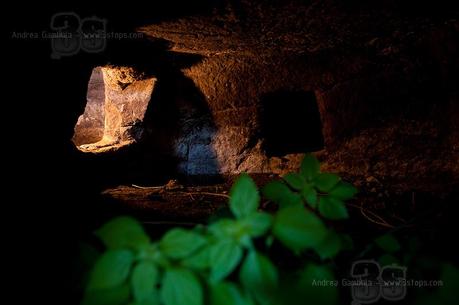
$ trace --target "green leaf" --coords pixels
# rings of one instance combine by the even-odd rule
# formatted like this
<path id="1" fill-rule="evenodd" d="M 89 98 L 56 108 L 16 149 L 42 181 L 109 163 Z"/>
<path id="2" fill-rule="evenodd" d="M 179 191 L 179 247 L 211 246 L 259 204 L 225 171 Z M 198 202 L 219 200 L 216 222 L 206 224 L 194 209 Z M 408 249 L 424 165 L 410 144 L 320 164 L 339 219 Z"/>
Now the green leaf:
<path id="1" fill-rule="evenodd" d="M 301 195 L 311 208 L 316 209 L 317 207 L 318 200 L 317 191 L 311 186 L 310 185 L 306 185 L 301 191 Z"/>
<path id="2" fill-rule="evenodd" d="M 349 234 L 340 234 L 339 236 L 341 241 L 342 249 L 343 250 L 353 250 L 354 248 L 354 244 L 353 240 Z"/>
<path id="3" fill-rule="evenodd" d="M 95 264 L 91 274 L 87 288 L 87 290 L 101 290 L 114 287 L 119 286 L 125 282 L 129 275 L 134 258 L 134 255 L 128 250 L 109 250 L 101 256 Z"/>
<path id="4" fill-rule="evenodd" d="M 416 300 L 416 304 L 419 305 L 446 304 L 445 305 L 453 304 L 457 304 L 457 299 L 459 288 L 459 269 L 454 266 L 450 264 L 444 263 L 442 267 L 442 273 L 440 277 L 442 284 L 441 286 L 432 291 L 424 289 L 424 293 L 418 293 Z"/>
<path id="5" fill-rule="evenodd" d="M 280 208 L 284 208 L 288 206 L 295 205 L 302 205 L 302 201 L 300 196 L 289 189 L 287 185 L 286 185 L 280 181 L 272 181 L 265 186 L 262 191 L 265 198 L 279 204 Z"/>
<path id="6" fill-rule="evenodd" d="M 78 274 L 75 276 L 80 279 L 79 283 L 79 288 L 86 287 L 89 279 L 90 273 L 101 254 L 95 247 L 89 244 L 85 243 L 79 243 L 79 255 L 76 268 Z"/>
<path id="7" fill-rule="evenodd" d="M 231 240 L 223 240 L 213 245 L 210 249 L 210 264 L 211 266 L 210 281 L 214 283 L 220 281 L 229 275 L 237 266 L 241 260 L 243 252 L 241 247 L 235 242 Z"/>
<path id="8" fill-rule="evenodd" d="M 249 297 L 247 293 L 245 293 L 235 284 L 231 282 L 220 282 L 211 286 L 210 297 L 211 305 L 254 305 L 253 300 Z"/>
<path id="9" fill-rule="evenodd" d="M 257 212 L 250 215 L 245 219 L 243 221 L 243 225 L 248 234 L 252 237 L 258 237 L 264 235 L 271 227 L 273 221 L 273 217 L 269 214 L 265 212 Z"/>
<path id="10" fill-rule="evenodd" d="M 299 174 L 295 173 L 289 173 L 283 177 L 283 180 L 287 182 L 288 185 L 292 188 L 296 190 L 301 190 L 304 186 L 306 182 L 304 178 L 304 177 Z"/>
<path id="11" fill-rule="evenodd" d="M 206 244 L 207 242 L 205 238 L 195 232 L 179 228 L 175 228 L 167 232 L 163 237 L 160 242 L 159 246 L 161 251 L 167 256 L 174 259 L 179 259 L 184 258 L 190 255 Z"/>
<path id="12" fill-rule="evenodd" d="M 132 217 L 118 217 L 112 220 L 105 224 L 99 229 L 95 233 L 104 243 L 108 249 L 132 248 L 137 249 L 142 246 L 147 245 L 150 241 L 148 236 L 143 229 L 142 225 Z"/>
<path id="13" fill-rule="evenodd" d="M 266 237 L 265 243 L 266 247 L 270 248 L 270 246 L 271 248 L 274 242 L 274 236 L 272 235 L 270 235 Z"/>
<path id="14" fill-rule="evenodd" d="M 344 203 L 341 201 L 332 197 L 328 196 L 323 196 L 325 197 L 320 197 L 319 206 L 319 211 L 322 216 L 328 219 L 335 220 L 343 219 L 348 218 L 348 214 L 347 209 Z"/>
<path id="15" fill-rule="evenodd" d="M 307 299 L 310 304 L 319 305 L 327 305 L 338 304 L 338 289 L 337 285 L 332 285 L 329 283 L 334 283 L 335 278 L 330 267 L 323 265 L 318 265 L 311 263 L 306 266 L 304 270 L 300 274 L 297 290 L 302 294 L 303 299 Z M 330 284 L 321 285 L 320 282 L 325 282 Z"/>
<path id="16" fill-rule="evenodd" d="M 400 261 L 394 256 L 390 254 L 384 254 L 379 257 L 378 262 L 379 262 L 381 266 L 386 266 L 395 264 L 396 265 L 400 265 Z"/>
<path id="17" fill-rule="evenodd" d="M 189 268 L 197 270 L 204 270 L 210 267 L 210 247 L 206 246 L 190 257 L 186 258 L 182 261 L 182 265 Z"/>
<path id="18" fill-rule="evenodd" d="M 291 192 L 287 193 L 286 193 L 284 197 L 282 197 L 278 203 L 280 208 L 282 209 L 286 207 L 297 205 L 298 205 L 302 206 L 303 204 L 300 194 Z"/>
<path id="19" fill-rule="evenodd" d="M 80 243 L 79 246 L 79 256 L 80 262 L 84 267 L 88 267 L 92 268 L 99 257 L 100 257 L 101 253 L 93 246 L 87 243 Z"/>
<path id="20" fill-rule="evenodd" d="M 273 231 L 274 236 L 287 247 L 295 252 L 298 252 L 302 250 L 316 246 L 326 237 L 327 229 L 321 220 L 313 213 L 302 206 L 297 205 L 280 210 L 275 217 Z"/>
<path id="21" fill-rule="evenodd" d="M 160 251 L 158 242 L 153 244 L 150 244 L 150 246 L 145 248 L 140 252 L 138 254 L 136 258 L 141 261 L 146 260 L 153 262 L 156 266 L 161 267 L 167 267 L 170 263 L 169 259 L 165 256 L 165 254 Z"/>
<path id="22" fill-rule="evenodd" d="M 342 244 L 340 236 L 335 232 L 331 230 L 330 230 L 324 240 L 316 246 L 315 245 L 314 249 L 320 257 L 323 260 L 335 257 L 341 250 L 342 248 Z"/>
<path id="23" fill-rule="evenodd" d="M 126 284 L 119 286 L 105 289 L 97 290 L 86 291 L 82 301 L 80 305 L 125 305 L 129 301 L 130 297 L 130 287 L 126 282 Z"/>
<path id="24" fill-rule="evenodd" d="M 203 305 L 203 288 L 197 277 L 189 270 L 181 268 L 172 268 L 166 270 L 163 281 L 160 294 L 162 301 L 165 305 Z"/>
<path id="25" fill-rule="evenodd" d="M 442 266 L 441 280 L 443 281 L 443 285 L 439 289 L 439 294 L 444 301 L 443 304 L 455 304 L 457 301 L 457 297 L 459 289 L 459 269 L 453 265 L 445 262 Z"/>
<path id="26" fill-rule="evenodd" d="M 231 219 L 221 219 L 209 225 L 209 231 L 216 236 L 220 238 L 232 237 L 233 236 L 237 233 L 237 229 L 239 222 L 235 220 Z"/>
<path id="27" fill-rule="evenodd" d="M 316 157 L 311 154 L 306 154 L 303 160 L 300 168 L 300 172 L 303 177 L 308 181 L 311 181 L 320 171 L 320 164 Z"/>
<path id="28" fill-rule="evenodd" d="M 330 173 L 319 173 L 314 179 L 314 185 L 322 192 L 328 192 L 332 190 L 340 181 L 340 177 L 338 175 Z"/>
<path id="29" fill-rule="evenodd" d="M 340 181 L 330 192 L 329 195 L 337 199 L 343 200 L 343 201 L 351 199 L 357 193 L 357 189 L 351 184 L 344 182 Z"/>
<path id="30" fill-rule="evenodd" d="M 159 304 L 159 297 L 156 285 L 158 281 L 159 277 L 159 272 L 157 267 L 152 262 L 147 261 L 143 262 L 140 262 L 133 270 L 131 281 L 133 294 L 134 298 L 138 304 Z"/>
<path id="31" fill-rule="evenodd" d="M 254 294 L 258 302 L 262 304 L 273 304 L 272 301 L 278 285 L 278 273 L 276 268 L 267 257 L 254 251 L 250 251 L 241 267 L 240 274 L 240 281 L 248 290 Z"/>
<path id="32" fill-rule="evenodd" d="M 230 198 L 229 200 L 230 208 L 233 213 L 237 218 L 241 218 L 246 216 L 256 211 L 259 205 L 260 199 L 256 184 L 254 182 L 247 174 L 242 174 L 237 180 L 232 187 L 230 193 Z"/>
<path id="33" fill-rule="evenodd" d="M 400 250 L 401 247 L 399 242 L 396 240 L 394 236 L 390 234 L 386 234 L 386 235 L 381 236 L 376 239 L 375 240 L 376 245 L 379 247 L 384 251 L 391 254 L 396 252 Z"/>

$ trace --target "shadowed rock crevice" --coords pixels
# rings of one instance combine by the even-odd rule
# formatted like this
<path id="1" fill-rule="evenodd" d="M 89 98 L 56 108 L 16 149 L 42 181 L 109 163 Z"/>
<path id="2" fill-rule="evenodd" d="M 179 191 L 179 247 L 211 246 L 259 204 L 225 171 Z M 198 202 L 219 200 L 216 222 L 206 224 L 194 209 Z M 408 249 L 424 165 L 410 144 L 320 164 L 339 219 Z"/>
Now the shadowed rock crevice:
<path id="1" fill-rule="evenodd" d="M 318 151 L 324 148 L 324 144 L 322 132 L 322 126 L 316 98 L 312 91 L 294 91 L 280 90 L 263 96 L 261 104 L 261 122 L 260 126 L 263 143 L 262 147 L 266 152 L 269 157 L 275 156 L 280 157 L 288 154 Z"/>

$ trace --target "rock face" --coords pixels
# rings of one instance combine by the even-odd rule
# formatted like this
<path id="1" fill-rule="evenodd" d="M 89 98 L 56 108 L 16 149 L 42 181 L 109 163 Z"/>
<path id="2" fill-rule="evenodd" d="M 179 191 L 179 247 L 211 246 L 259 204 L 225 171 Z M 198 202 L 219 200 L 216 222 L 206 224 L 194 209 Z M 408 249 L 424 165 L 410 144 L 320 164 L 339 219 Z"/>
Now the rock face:
<path id="1" fill-rule="evenodd" d="M 75 133 L 73 139 L 74 143 L 79 146 L 82 150 L 94 152 L 101 152 L 119 148 L 125 145 L 131 144 L 141 139 L 144 129 L 143 122 L 150 101 L 156 78 L 144 78 L 133 69 L 128 67 L 98 67 L 93 70 L 88 86 L 87 102 L 84 113 L 80 117 L 75 128 Z"/>
<path id="2" fill-rule="evenodd" d="M 106 115 L 104 136 L 107 140 L 115 142 L 132 141 L 137 141 L 141 139 L 143 128 L 142 124 L 150 101 L 156 79 L 154 78 L 143 79 L 139 76 L 135 75 L 135 71 L 131 68 L 104 68 L 104 78 L 107 84 L 106 89 L 105 109 Z"/>
<path id="3" fill-rule="evenodd" d="M 201 62 L 181 70 L 203 95 L 212 117 L 214 126 L 212 131 L 201 129 L 176 139 L 180 168 L 187 173 L 213 173 L 217 163 L 219 173 L 260 172 L 281 173 L 296 168 L 303 152 L 323 150 L 319 155 L 327 168 L 343 173 L 366 176 L 388 176 L 398 179 L 430 175 L 427 164 L 448 176 L 459 177 L 451 149 L 458 146 L 449 142 L 443 135 L 452 134 L 458 113 L 448 111 L 451 98 L 456 95 L 457 89 L 453 83 L 458 74 L 459 43 L 457 39 L 459 28 L 457 20 L 435 20 L 394 14 L 390 9 L 369 6 L 361 10 L 346 7 L 338 1 L 313 1 L 303 6 L 297 3 L 270 7 L 243 1 L 242 5 L 223 16 L 187 18 L 178 21 L 145 26 L 140 30 L 150 37 L 168 40 L 173 51 L 203 55 Z M 270 152 L 269 135 L 264 132 L 266 124 L 279 125 L 277 129 L 286 142 L 277 155 Z M 314 99 L 316 112 L 295 106 L 291 98 L 298 92 L 305 92 L 313 97 L 304 99 L 304 103 Z M 266 96 L 275 96 L 279 107 L 278 116 L 272 115 L 268 123 L 263 114 L 270 103 Z M 319 127 L 319 136 L 313 136 L 313 126 L 306 123 L 315 121 Z M 282 113 L 290 110 L 291 122 L 282 119 Z M 289 137 L 289 130 L 297 136 Z M 325 145 L 314 145 L 322 140 Z M 300 121 L 305 125 L 297 124 L 292 121 Z M 273 127 L 270 136 L 276 133 Z"/>
<path id="4" fill-rule="evenodd" d="M 93 70 L 88 84 L 87 101 L 84 113 L 79 118 L 75 128 L 74 136 L 72 140 L 78 146 L 85 144 L 95 143 L 102 140 L 104 134 L 105 118 L 105 85 L 101 68 L 99 66 Z"/>
<path id="5" fill-rule="evenodd" d="M 193 17 L 145 26 L 139 29 L 149 38 L 166 42 L 171 60 L 166 65 L 161 58 L 145 55 L 140 66 L 149 67 L 154 78 L 144 79 L 130 67 L 103 70 L 105 85 L 105 119 L 104 138 L 110 144 L 142 138 L 136 151 L 124 161 L 133 172 L 138 171 L 146 177 L 154 172 L 160 175 L 204 175 L 250 173 L 283 173 L 297 168 L 304 152 L 312 151 L 318 154 L 326 169 L 355 177 L 389 177 L 395 181 L 411 181 L 406 188 L 416 185 L 422 177 L 445 176 L 458 180 L 458 117 L 459 25 L 457 19 L 449 17 L 433 18 L 394 11 L 394 7 L 371 4 L 356 7 L 337 0 L 316 0 L 303 3 L 288 1 L 284 4 L 258 4 L 254 1 L 240 1 L 241 5 L 203 17 Z M 191 60 L 185 66 L 179 62 L 180 55 Z"/>

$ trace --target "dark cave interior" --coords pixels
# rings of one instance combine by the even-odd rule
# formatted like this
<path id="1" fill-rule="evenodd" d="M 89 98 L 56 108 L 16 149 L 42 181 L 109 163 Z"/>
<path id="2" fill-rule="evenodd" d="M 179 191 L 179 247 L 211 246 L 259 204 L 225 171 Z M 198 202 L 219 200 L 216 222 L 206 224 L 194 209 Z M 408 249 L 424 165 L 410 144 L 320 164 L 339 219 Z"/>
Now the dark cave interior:
<path id="1" fill-rule="evenodd" d="M 427 235 L 437 233 L 445 238 L 458 210 L 450 204 L 459 202 L 459 15 L 456 4 L 445 1 L 410 1 L 313 0 L 269 1 L 210 0 L 194 2 L 174 0 L 145 6 L 139 3 L 108 9 L 103 3 L 77 7 L 61 3 L 39 14 L 31 7 L 12 31 L 48 31 L 51 16 L 60 12 L 74 12 L 81 17 L 96 16 L 107 20 L 107 32 L 143 33 L 139 39 L 107 39 L 106 49 L 93 53 L 81 51 L 74 55 L 52 59 L 49 40 L 12 39 L 13 57 L 19 60 L 10 78 L 20 80 L 26 70 L 30 81 L 25 91 L 21 81 L 14 90 L 31 103 L 26 107 L 44 131 L 30 128 L 25 158 L 40 168 L 32 172 L 50 174 L 32 180 L 41 181 L 33 200 L 49 204 L 30 207 L 30 215 L 45 214 L 43 232 L 37 230 L 37 235 L 50 237 L 45 244 L 54 250 L 57 239 L 62 242 L 62 261 L 48 263 L 66 266 L 76 247 L 76 241 L 89 236 L 92 230 L 111 217 L 122 214 L 132 215 L 144 222 L 165 221 L 203 223 L 225 204 L 225 200 L 206 195 L 192 196 L 172 191 L 157 193 L 147 187 L 165 187 L 174 181 L 193 192 L 226 194 L 239 174 L 248 172 L 259 186 L 299 168 L 303 155 L 312 152 L 322 164 L 322 170 L 336 173 L 359 188 L 358 202 L 394 228 L 401 227 Z M 357 209 L 351 211 L 352 223 L 346 224 L 357 237 L 381 233 L 388 229 L 370 221 Z M 430 244 L 430 250 L 457 262 L 457 255 L 447 252 L 448 246 L 440 237 Z M 62 281 L 62 292 L 76 293 L 72 282 Z M 65 270 L 57 267 L 58 278 L 66 278 Z"/>
<path id="2" fill-rule="evenodd" d="M 324 144 L 322 132 L 322 126 L 316 98 L 313 92 L 299 92 L 277 91 L 263 97 L 261 115 L 261 133 L 264 140 L 264 148 L 268 156 L 282 156 L 287 154 L 318 151 L 322 149 Z"/>

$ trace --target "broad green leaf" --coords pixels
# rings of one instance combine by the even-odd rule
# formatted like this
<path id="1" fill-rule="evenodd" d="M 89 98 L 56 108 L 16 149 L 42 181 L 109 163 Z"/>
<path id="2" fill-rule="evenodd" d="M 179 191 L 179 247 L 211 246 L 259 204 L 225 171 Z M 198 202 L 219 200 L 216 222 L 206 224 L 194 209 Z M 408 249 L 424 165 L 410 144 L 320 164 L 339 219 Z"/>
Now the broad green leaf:
<path id="1" fill-rule="evenodd" d="M 79 257 L 77 263 L 76 269 L 78 273 L 76 276 L 80 279 L 79 284 L 80 288 L 86 287 L 89 279 L 90 273 L 101 254 L 101 252 L 91 245 L 86 243 L 79 243 Z"/>
<path id="2" fill-rule="evenodd" d="M 327 229 L 321 220 L 313 213 L 302 206 L 297 205 L 280 210 L 275 217 L 273 231 L 274 236 L 286 246 L 294 252 L 298 252 L 302 250 L 316 246 L 326 237 Z"/>
<path id="3" fill-rule="evenodd" d="M 457 298 L 459 289 L 459 269 L 451 264 L 445 262 L 442 266 L 442 270 L 441 279 L 443 282 L 443 286 L 439 290 L 439 294 L 445 302 L 442 304 L 452 304 L 457 302 Z"/>
<path id="4" fill-rule="evenodd" d="M 302 205 L 302 201 L 300 195 L 296 193 L 289 189 L 287 185 L 286 185 L 280 181 L 272 181 L 265 186 L 262 191 L 265 198 L 279 204 L 280 208 L 284 208 L 288 206 L 295 205 Z"/>
<path id="5" fill-rule="evenodd" d="M 134 267 L 131 280 L 133 296 L 137 303 L 142 304 L 147 304 L 147 303 L 152 305 L 159 304 L 159 297 L 157 289 L 155 286 L 157 284 L 159 277 L 159 272 L 157 267 L 153 263 L 148 261 L 143 261 Z"/>
<path id="6" fill-rule="evenodd" d="M 304 199 L 305 201 L 306 199 L 307 204 L 314 209 L 318 208 L 317 207 L 318 199 L 317 192 L 312 186 L 308 185 L 307 185 L 301 190 L 301 194 Z"/>
<path id="7" fill-rule="evenodd" d="M 347 209 L 344 203 L 341 201 L 332 197 L 328 196 L 322 196 L 324 197 L 320 197 L 319 204 L 319 211 L 322 216 L 328 219 L 335 220 L 343 219 L 348 218 L 348 214 Z"/>
<path id="8" fill-rule="evenodd" d="M 384 254 L 379 257 L 378 261 L 381 266 L 386 266 L 395 264 L 396 265 L 400 265 L 400 261 L 394 256 L 390 254 Z"/>
<path id="9" fill-rule="evenodd" d="M 459 288 L 459 269 L 450 264 L 443 264 L 442 269 L 442 273 L 439 279 L 442 281 L 442 285 L 438 288 L 432 291 L 430 290 L 424 289 L 424 293 L 419 292 L 416 301 L 416 305 L 422 305 L 443 304 L 448 305 L 457 304 L 457 299 Z"/>
<path id="10" fill-rule="evenodd" d="M 160 293 L 162 302 L 166 305 L 204 305 L 203 289 L 201 284 L 196 276 L 189 270 L 181 268 L 171 268 L 166 270 L 162 284 Z"/>
<path id="11" fill-rule="evenodd" d="M 388 234 L 381 236 L 376 239 L 375 240 L 376 245 L 386 252 L 389 253 L 394 253 L 401 249 L 400 243 L 396 240 L 394 236 L 389 234 Z"/>
<path id="12" fill-rule="evenodd" d="M 288 193 L 286 193 L 284 197 L 280 198 L 280 200 L 278 203 L 280 208 L 283 209 L 283 208 L 295 205 L 303 205 L 303 202 L 300 194 L 292 192 Z"/>
<path id="13" fill-rule="evenodd" d="M 132 217 L 122 217 L 118 217 L 112 220 L 105 224 L 99 229 L 95 233 L 104 243 L 107 247 L 109 249 L 131 248 L 138 249 L 138 248 L 148 244 L 150 240 L 148 236 L 143 229 L 142 225 Z"/>
<path id="14" fill-rule="evenodd" d="M 90 267 L 92 268 L 99 257 L 100 257 L 101 253 L 96 248 L 89 244 L 85 243 L 80 243 L 79 246 L 80 253 L 79 258 L 82 265 L 86 267 Z"/>
<path id="15" fill-rule="evenodd" d="M 354 244 L 353 240 L 349 234 L 339 234 L 340 238 L 342 247 L 342 250 L 353 250 L 354 248 Z"/>
<path id="16" fill-rule="evenodd" d="M 210 301 L 211 305 L 254 305 L 253 300 L 249 297 L 247 293 L 245 293 L 235 284 L 231 282 L 220 282 L 210 286 Z"/>
<path id="17" fill-rule="evenodd" d="M 240 246 L 244 249 L 250 249 L 248 250 L 254 249 L 254 244 L 251 237 L 248 235 L 243 235 L 237 240 Z"/>
<path id="18" fill-rule="evenodd" d="M 243 221 L 243 225 L 248 234 L 252 237 L 258 237 L 264 235 L 271 227 L 273 219 L 273 217 L 269 214 L 265 212 L 257 212 L 250 215 L 245 219 Z"/>
<path id="19" fill-rule="evenodd" d="M 343 201 L 351 199 L 357 192 L 357 189 L 352 185 L 346 182 L 344 182 L 340 181 L 329 193 L 329 195 L 337 199 L 343 200 Z"/>
<path id="20" fill-rule="evenodd" d="M 304 178 L 304 177 L 297 173 L 290 173 L 283 176 L 283 180 L 286 181 L 288 185 L 292 188 L 296 190 L 301 190 L 304 186 L 306 182 Z"/>
<path id="21" fill-rule="evenodd" d="M 298 291 L 304 296 L 303 299 L 307 299 L 309 304 L 320 305 L 329 305 L 338 304 L 338 286 L 330 283 L 334 283 L 335 278 L 329 266 L 312 264 L 306 265 L 304 270 L 300 274 L 300 278 L 298 282 Z M 320 285 L 321 281 L 324 281 L 329 284 Z"/>
<path id="22" fill-rule="evenodd" d="M 210 246 L 206 246 L 198 251 L 190 257 L 185 258 L 182 262 L 182 265 L 189 268 L 197 270 L 204 270 L 210 267 Z"/>
<path id="23" fill-rule="evenodd" d="M 130 287 L 127 283 L 120 286 L 97 290 L 87 291 L 86 292 L 80 305 L 125 305 L 129 301 L 130 297 Z"/>
<path id="24" fill-rule="evenodd" d="M 300 171 L 301 174 L 307 181 L 311 181 L 320 171 L 320 164 L 316 157 L 311 154 L 306 154 L 301 164 Z"/>
<path id="25" fill-rule="evenodd" d="M 275 293 L 278 286 L 278 273 L 276 268 L 267 257 L 254 251 L 250 251 L 242 264 L 240 272 L 240 281 L 249 291 L 253 293 L 259 303 L 263 304 L 272 304 L 273 296 Z"/>
<path id="26" fill-rule="evenodd" d="M 95 264 L 91 274 L 87 288 L 87 290 L 101 290 L 111 288 L 122 285 L 128 277 L 134 260 L 134 256 L 130 250 L 109 250 L 102 255 Z"/>
<path id="27" fill-rule="evenodd" d="M 137 258 L 138 261 L 147 260 L 153 262 L 156 266 L 161 267 L 165 267 L 169 265 L 170 264 L 169 260 L 164 253 L 160 252 L 159 245 L 156 241 L 156 243 L 150 245 L 149 247 L 145 247 L 142 251 L 138 253 Z"/>
<path id="28" fill-rule="evenodd" d="M 232 237 L 233 236 L 238 233 L 237 228 L 239 223 L 237 220 L 229 219 L 221 219 L 209 225 L 209 231 L 216 236 L 220 238 Z"/>
<path id="29" fill-rule="evenodd" d="M 241 260 L 243 252 L 241 247 L 235 242 L 231 240 L 223 240 L 213 245 L 210 249 L 210 264 L 211 268 L 210 277 L 210 281 L 214 283 L 220 281 L 229 275 L 237 266 Z"/>
<path id="30" fill-rule="evenodd" d="M 175 228 L 167 232 L 163 237 L 160 242 L 159 246 L 162 253 L 171 258 L 175 259 L 179 259 L 184 258 L 190 255 L 206 244 L 207 242 L 205 238 L 195 232 L 179 228 Z"/>
<path id="31" fill-rule="evenodd" d="M 268 183 L 262 188 L 262 190 L 263 196 L 267 199 L 278 203 L 282 197 L 283 197 L 288 193 L 292 193 L 292 192 L 285 183 L 284 183 L 280 181 L 272 181 Z"/>
<path id="32" fill-rule="evenodd" d="M 250 176 L 246 174 L 242 174 L 237 180 L 232 187 L 230 193 L 230 198 L 229 200 L 230 208 L 233 213 L 237 218 L 241 218 L 246 216 L 254 212 L 258 209 L 260 198 L 256 185 Z"/>
<path id="33" fill-rule="evenodd" d="M 319 173 L 314 179 L 314 185 L 322 192 L 328 192 L 332 190 L 340 181 L 340 177 L 338 175 L 330 173 Z"/>
<path id="34" fill-rule="evenodd" d="M 265 241 L 265 245 L 269 248 L 273 245 L 274 241 L 274 236 L 272 235 L 268 235 L 270 236 L 267 236 Z"/>
<path id="35" fill-rule="evenodd" d="M 219 207 L 209 218 L 207 222 L 211 224 L 223 219 L 230 219 L 234 218 L 234 216 L 231 210 L 228 205 L 224 205 L 226 206 Z"/>
<path id="36" fill-rule="evenodd" d="M 320 257 L 323 260 L 335 257 L 341 250 L 342 249 L 342 245 L 340 236 L 335 232 L 331 230 L 330 229 L 325 239 L 320 243 L 316 246 L 315 245 L 314 249 Z"/>

